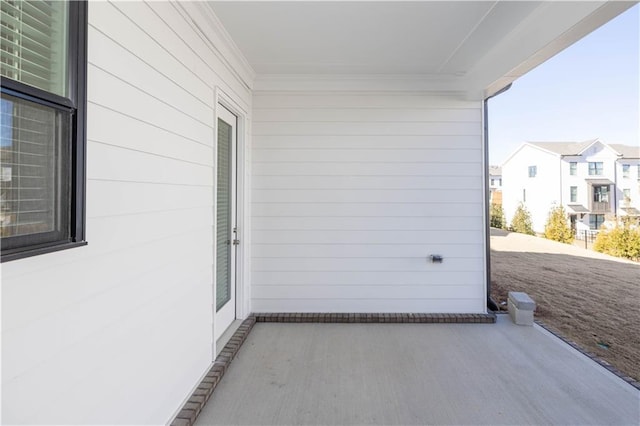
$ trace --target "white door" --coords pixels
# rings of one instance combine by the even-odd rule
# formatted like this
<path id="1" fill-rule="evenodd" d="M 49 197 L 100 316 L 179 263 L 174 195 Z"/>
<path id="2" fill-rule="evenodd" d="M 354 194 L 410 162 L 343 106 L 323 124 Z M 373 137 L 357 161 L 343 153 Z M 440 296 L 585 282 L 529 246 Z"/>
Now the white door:
<path id="1" fill-rule="evenodd" d="M 237 138 L 237 117 L 220 105 L 218 106 L 217 137 L 216 150 L 217 156 L 216 216 L 215 288 L 216 300 L 214 324 L 214 339 L 218 339 L 236 318 L 236 255 L 238 242 L 237 238 L 236 208 Z"/>

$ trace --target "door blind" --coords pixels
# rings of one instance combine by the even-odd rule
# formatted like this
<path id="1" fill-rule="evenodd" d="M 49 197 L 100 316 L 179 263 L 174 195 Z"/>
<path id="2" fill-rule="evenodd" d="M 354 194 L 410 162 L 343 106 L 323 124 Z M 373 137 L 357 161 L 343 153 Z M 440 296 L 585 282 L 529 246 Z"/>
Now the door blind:
<path id="1" fill-rule="evenodd" d="M 224 306 L 231 298 L 231 231 L 232 195 L 231 180 L 232 126 L 219 119 L 218 124 L 217 149 L 217 174 L 216 239 L 217 254 L 216 259 L 216 311 Z"/>

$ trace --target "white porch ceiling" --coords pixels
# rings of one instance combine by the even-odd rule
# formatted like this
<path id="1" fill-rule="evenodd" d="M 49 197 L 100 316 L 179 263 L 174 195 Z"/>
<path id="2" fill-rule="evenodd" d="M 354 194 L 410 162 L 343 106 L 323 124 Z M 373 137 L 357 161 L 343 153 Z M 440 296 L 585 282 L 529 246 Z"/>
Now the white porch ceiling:
<path id="1" fill-rule="evenodd" d="M 239 2 L 211 1 L 210 6 L 260 79 L 270 76 L 383 76 L 418 77 L 431 80 L 456 82 L 468 89 L 486 88 L 500 79 L 499 86 L 505 86 L 511 80 L 532 68 L 631 6 L 632 2 L 581 1 L 569 2 L 515 1 L 360 1 L 350 2 L 328 1 L 269 1 Z M 525 67 L 514 74 L 514 70 L 524 63 Z"/>

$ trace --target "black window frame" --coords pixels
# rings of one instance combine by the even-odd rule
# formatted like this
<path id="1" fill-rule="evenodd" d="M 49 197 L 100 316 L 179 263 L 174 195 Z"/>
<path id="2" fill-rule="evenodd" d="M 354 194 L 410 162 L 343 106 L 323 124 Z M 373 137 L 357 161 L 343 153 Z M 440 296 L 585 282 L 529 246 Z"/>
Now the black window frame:
<path id="1" fill-rule="evenodd" d="M 43 243 L 34 239 L 33 234 L 2 238 L 2 246 L 7 238 L 11 238 L 11 248 L 7 249 L 2 248 L 0 255 L 0 262 L 14 260 L 85 245 L 86 209 L 86 153 L 87 51 L 88 1 L 69 1 L 68 6 L 68 52 L 67 56 L 68 66 L 68 98 L 4 77 L 1 80 L 0 89 L 2 93 L 23 100 L 51 108 L 55 110 L 70 113 L 70 128 L 68 140 L 69 155 L 68 162 L 62 166 L 60 172 L 65 174 L 64 178 L 68 180 L 70 187 L 68 198 L 64 208 L 68 210 L 68 231 L 57 240 Z"/>
<path id="2" fill-rule="evenodd" d="M 590 214 L 589 217 L 589 226 L 591 230 L 599 230 L 600 228 L 604 223 L 605 219 L 605 215 L 603 214 Z"/>

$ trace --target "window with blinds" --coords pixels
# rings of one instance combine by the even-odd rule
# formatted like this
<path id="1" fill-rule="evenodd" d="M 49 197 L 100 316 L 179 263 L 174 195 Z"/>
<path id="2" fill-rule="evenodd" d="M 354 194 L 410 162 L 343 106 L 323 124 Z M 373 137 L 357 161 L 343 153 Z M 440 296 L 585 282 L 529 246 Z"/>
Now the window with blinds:
<path id="1" fill-rule="evenodd" d="M 76 2 L 32 0 L 28 1 L 4 0 L 0 3 L 0 69 L 2 92 L 0 103 L 0 232 L 3 261 L 47 251 L 47 247 L 81 241 L 84 237 L 84 111 L 86 87 L 86 2 Z"/>
<path id="2" fill-rule="evenodd" d="M 2 106 L 2 142 L 0 148 L 0 160 L 2 164 L 2 179 L 0 183 L 0 226 L 2 237 L 54 232 L 66 232 L 68 225 L 61 220 L 65 214 L 61 207 L 67 204 L 64 200 L 68 198 L 68 183 L 65 178 L 66 174 L 61 173 L 62 160 L 69 157 L 62 144 L 68 129 L 68 114 L 14 97 L 3 94 L 1 102 Z"/>
<path id="3" fill-rule="evenodd" d="M 67 32 L 68 3 L 61 1 L 41 1 L 3 0 L 0 7 L 1 19 L 1 77 L 12 79 L 61 96 L 67 96 L 67 53 L 68 47 Z"/>

